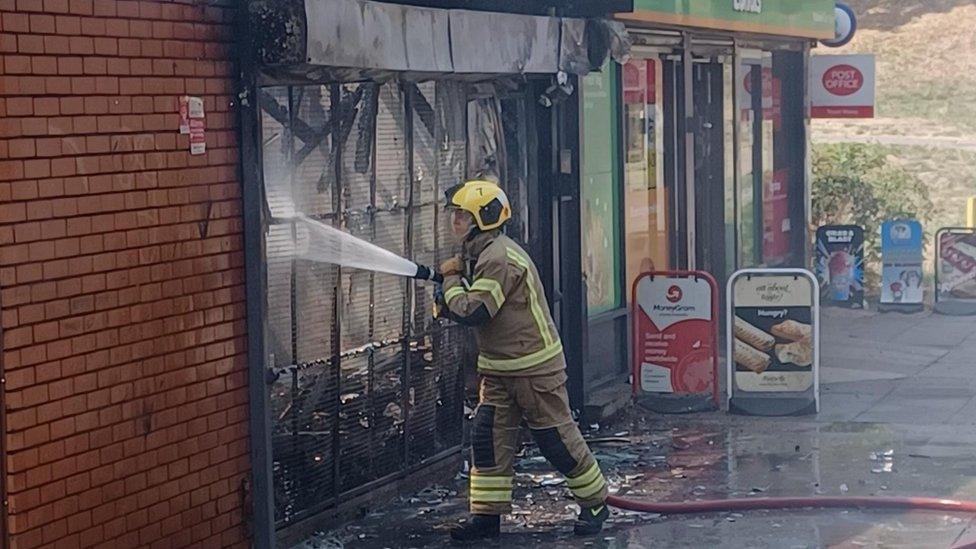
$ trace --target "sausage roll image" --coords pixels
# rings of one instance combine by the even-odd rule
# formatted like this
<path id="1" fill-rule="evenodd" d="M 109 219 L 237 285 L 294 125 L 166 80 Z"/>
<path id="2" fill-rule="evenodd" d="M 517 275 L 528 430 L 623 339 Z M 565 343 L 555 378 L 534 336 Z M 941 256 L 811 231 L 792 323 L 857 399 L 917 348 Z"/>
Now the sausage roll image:
<path id="1" fill-rule="evenodd" d="M 747 368 L 756 373 L 763 373 L 770 365 L 772 360 L 770 356 L 754 348 L 748 344 L 736 338 L 734 349 L 734 359 L 736 363 Z"/>
<path id="2" fill-rule="evenodd" d="M 779 324 L 772 326 L 771 330 L 772 334 L 778 338 L 796 342 L 797 341 L 812 339 L 812 325 L 801 323 L 794 320 L 787 320 Z"/>
<path id="3" fill-rule="evenodd" d="M 736 316 L 734 322 L 734 336 L 738 339 L 755 348 L 762 351 L 768 351 L 772 350 L 775 343 L 775 338 L 771 335 L 746 321 Z"/>

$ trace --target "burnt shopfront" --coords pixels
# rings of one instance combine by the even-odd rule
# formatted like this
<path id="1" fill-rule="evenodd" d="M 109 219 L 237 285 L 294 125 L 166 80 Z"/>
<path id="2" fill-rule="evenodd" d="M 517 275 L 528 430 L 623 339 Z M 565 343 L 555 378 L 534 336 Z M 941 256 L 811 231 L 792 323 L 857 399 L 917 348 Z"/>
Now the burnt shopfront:
<path id="1" fill-rule="evenodd" d="M 809 52 L 817 39 L 833 37 L 834 2 L 762 2 L 747 10 L 738 2 L 715 0 L 663 2 L 636 0 L 633 13 L 617 14 L 617 19 L 626 23 L 632 46 L 630 61 L 622 65 L 610 63 L 606 70 L 583 77 L 581 87 L 582 200 L 583 270 L 586 285 L 588 362 L 583 382 L 588 393 L 608 382 L 618 382 L 629 373 L 628 318 L 631 284 L 640 273 L 652 270 L 700 269 L 713 274 L 721 286 L 732 271 L 747 267 L 806 266 L 809 209 L 807 81 Z"/>
<path id="2" fill-rule="evenodd" d="M 506 231 L 537 259 L 564 334 L 583 323 L 575 307 L 560 316 L 558 298 L 567 284 L 579 288 L 579 261 L 562 262 L 561 257 L 580 257 L 578 234 L 562 234 L 560 215 L 572 215 L 578 150 L 575 133 L 575 77 L 601 65 L 618 38 L 604 22 L 577 18 L 435 8 L 353 0 L 307 0 L 303 2 L 251 2 L 247 23 L 250 34 L 242 92 L 245 217 L 256 546 L 283 544 L 323 525 L 336 512 L 365 507 L 411 482 L 425 483 L 436 470 L 453 477 L 462 443 L 465 374 L 473 371 L 472 351 L 465 328 L 432 318 L 431 288 L 415 281 L 296 259 L 305 234 L 294 219 L 296 213 L 327 223 L 423 264 L 435 265 L 456 252 L 442 208 L 443 191 L 466 178 L 492 176 L 502 182 L 513 203 L 514 217 Z M 578 352 L 568 360 L 578 369 L 583 364 Z"/>

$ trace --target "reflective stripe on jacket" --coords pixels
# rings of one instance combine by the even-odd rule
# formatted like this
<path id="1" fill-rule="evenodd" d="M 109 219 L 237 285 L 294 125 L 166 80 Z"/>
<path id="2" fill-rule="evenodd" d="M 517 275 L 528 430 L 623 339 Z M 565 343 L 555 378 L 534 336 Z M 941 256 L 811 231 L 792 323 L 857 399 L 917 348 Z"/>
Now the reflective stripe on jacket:
<path id="1" fill-rule="evenodd" d="M 548 303 L 537 269 L 525 251 L 511 239 L 497 231 L 477 235 L 464 244 L 464 258 L 475 263 L 466 277 L 452 276 L 444 277 L 444 296 L 448 309 L 456 315 L 463 317 L 472 315 L 483 306 L 491 318 L 475 328 L 479 353 L 478 368 L 481 373 L 496 375 L 539 375 L 561 370 L 565 367 L 561 341 L 550 313 Z"/>

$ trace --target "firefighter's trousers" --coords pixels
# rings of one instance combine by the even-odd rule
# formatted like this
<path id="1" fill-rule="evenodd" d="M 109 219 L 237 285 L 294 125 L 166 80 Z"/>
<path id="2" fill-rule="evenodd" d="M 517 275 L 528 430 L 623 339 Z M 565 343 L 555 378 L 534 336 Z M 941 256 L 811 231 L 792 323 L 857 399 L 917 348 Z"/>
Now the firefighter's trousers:
<path id="1" fill-rule="evenodd" d="M 561 371 L 550 375 L 518 377 L 483 376 L 480 388 L 480 402 L 476 410 L 472 432 L 472 467 L 470 477 L 470 509 L 472 513 L 497 515 L 510 513 L 514 472 L 513 465 L 517 448 L 520 423 L 524 419 L 542 453 L 566 479 L 566 483 L 582 508 L 589 508 L 601 505 L 607 497 L 607 483 L 571 415 L 566 387 L 567 375 Z"/>

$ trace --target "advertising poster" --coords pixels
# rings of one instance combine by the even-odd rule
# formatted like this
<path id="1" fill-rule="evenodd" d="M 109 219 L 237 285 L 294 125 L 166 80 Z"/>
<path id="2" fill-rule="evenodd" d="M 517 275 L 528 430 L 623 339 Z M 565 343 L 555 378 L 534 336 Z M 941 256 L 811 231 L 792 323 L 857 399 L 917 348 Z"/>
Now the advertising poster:
<path id="1" fill-rule="evenodd" d="M 918 309 L 922 307 L 924 296 L 922 262 L 923 264 L 923 235 L 921 223 L 914 220 L 896 220 L 882 223 L 882 258 L 883 268 L 882 273 L 881 304 L 891 308 L 901 308 Z"/>
<path id="2" fill-rule="evenodd" d="M 864 307 L 864 232 L 861 227 L 853 225 L 829 225 L 818 228 L 816 235 L 816 274 L 820 284 L 821 302 L 844 307 L 859 308 Z"/>
<path id="3" fill-rule="evenodd" d="M 638 399 L 660 395 L 683 396 L 698 396 L 706 409 L 713 406 L 717 388 L 717 319 L 714 282 L 703 273 L 688 276 L 663 274 L 645 274 L 636 281 L 634 287 L 634 392 Z"/>
<path id="4" fill-rule="evenodd" d="M 772 178 L 767 180 L 764 186 L 763 201 L 763 256 L 767 264 L 772 266 L 782 264 L 788 259 L 790 254 L 791 226 L 789 212 L 788 187 L 789 169 L 780 169 L 772 173 Z"/>
<path id="5" fill-rule="evenodd" d="M 764 120 L 772 120 L 774 131 L 780 131 L 782 124 L 782 84 L 781 79 L 772 75 L 772 67 L 763 69 L 762 74 L 762 96 L 763 116 Z"/>
<path id="6" fill-rule="evenodd" d="M 190 134 L 190 118 L 203 118 L 204 114 L 202 98 L 191 96 L 181 96 L 179 100 L 179 105 L 180 125 L 179 129 L 181 134 Z"/>
<path id="7" fill-rule="evenodd" d="M 780 78 L 773 76 L 772 68 L 768 66 L 764 67 L 759 64 L 748 64 L 743 65 L 744 73 L 738 83 L 738 90 L 741 108 L 740 121 L 746 121 L 750 119 L 753 108 L 753 71 L 760 71 L 761 93 L 761 104 L 763 120 L 772 120 L 774 131 L 780 131 L 782 124 L 782 82 Z"/>
<path id="8" fill-rule="evenodd" d="M 938 254 L 936 268 L 936 308 L 942 312 L 960 314 L 976 314 L 976 229 L 968 228 L 944 228 L 937 233 Z"/>
<path id="9" fill-rule="evenodd" d="M 196 155 L 202 154 L 206 153 L 205 123 L 203 119 L 190 119 L 190 129 L 189 133 L 190 147 L 190 155 Z"/>
<path id="10" fill-rule="evenodd" d="M 198 97 L 189 96 L 187 104 L 187 112 L 189 128 L 190 154 L 195 155 L 204 154 L 206 150 L 205 135 L 205 116 L 202 99 Z"/>
<path id="11" fill-rule="evenodd" d="M 610 141 L 605 136 L 613 134 L 612 123 L 613 101 L 611 97 L 613 69 L 608 66 L 601 72 L 593 72 L 584 77 L 581 84 L 583 119 L 586 123 L 582 133 L 584 142 L 581 163 L 581 196 L 583 272 L 585 278 L 588 315 L 595 316 L 614 309 L 621 303 L 626 292 L 622 287 L 620 272 L 623 263 L 618 256 L 620 248 L 620 199 L 615 181 L 614 169 L 616 157 Z"/>
<path id="12" fill-rule="evenodd" d="M 189 134 L 189 96 L 181 96 L 179 100 L 179 113 L 180 119 L 179 132 L 184 135 Z"/>
<path id="13" fill-rule="evenodd" d="M 812 388 L 814 376 L 812 369 L 814 361 L 813 314 L 812 290 L 810 280 L 803 277 L 785 276 L 742 276 L 735 280 L 732 326 L 733 340 L 734 382 L 737 390 L 752 392 L 802 392 Z"/>

